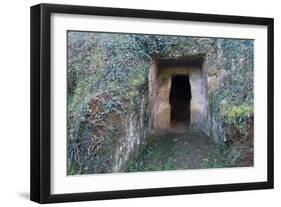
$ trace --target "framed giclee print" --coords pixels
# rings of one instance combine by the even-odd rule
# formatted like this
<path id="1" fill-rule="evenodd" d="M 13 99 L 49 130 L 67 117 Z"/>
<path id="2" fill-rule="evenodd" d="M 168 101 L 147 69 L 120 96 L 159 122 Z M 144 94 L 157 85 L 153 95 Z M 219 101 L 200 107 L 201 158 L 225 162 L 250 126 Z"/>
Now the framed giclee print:
<path id="1" fill-rule="evenodd" d="M 78 6 L 43 4 L 31 7 L 31 200 L 43 203 L 108 199 L 216 192 L 273 188 L 273 19 L 268 18 L 232 16 L 156 11 Z"/>

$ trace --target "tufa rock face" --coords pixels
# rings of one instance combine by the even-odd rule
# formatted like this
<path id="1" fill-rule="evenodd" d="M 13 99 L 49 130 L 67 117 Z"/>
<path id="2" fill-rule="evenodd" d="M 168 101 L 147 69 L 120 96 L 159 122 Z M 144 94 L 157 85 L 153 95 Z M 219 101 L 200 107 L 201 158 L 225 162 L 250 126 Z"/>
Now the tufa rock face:
<path id="1" fill-rule="evenodd" d="M 142 94 L 140 101 L 140 109 L 139 113 L 131 113 L 128 118 L 125 122 L 124 124 L 124 128 L 125 134 L 122 136 L 118 137 L 120 141 L 116 146 L 115 155 L 115 163 L 114 167 L 113 172 L 118 172 L 123 171 L 124 166 L 125 164 L 128 160 L 135 152 L 138 148 L 139 145 L 144 142 L 145 138 L 147 135 L 147 129 L 145 125 L 145 121 L 146 113 L 145 108 L 147 100 Z"/>

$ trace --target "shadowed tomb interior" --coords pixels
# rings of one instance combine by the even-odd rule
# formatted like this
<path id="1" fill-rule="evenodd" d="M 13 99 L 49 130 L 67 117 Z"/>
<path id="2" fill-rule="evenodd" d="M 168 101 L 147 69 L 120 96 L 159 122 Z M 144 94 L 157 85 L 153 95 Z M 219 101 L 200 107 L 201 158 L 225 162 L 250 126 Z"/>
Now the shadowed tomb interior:
<path id="1" fill-rule="evenodd" d="M 186 122 L 186 125 L 189 125 L 190 121 L 190 107 L 191 93 L 191 89 L 189 80 L 189 76 L 186 76 L 178 75 L 173 77 L 172 78 L 172 83 L 170 95 L 171 115 L 171 122 L 172 126 L 178 123 L 179 122 Z"/>

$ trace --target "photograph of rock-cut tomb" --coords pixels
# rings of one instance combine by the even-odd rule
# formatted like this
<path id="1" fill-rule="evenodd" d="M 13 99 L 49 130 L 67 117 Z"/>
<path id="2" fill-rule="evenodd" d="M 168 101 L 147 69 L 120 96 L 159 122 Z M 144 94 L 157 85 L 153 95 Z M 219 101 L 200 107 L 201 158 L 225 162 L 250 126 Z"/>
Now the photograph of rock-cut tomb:
<path id="1" fill-rule="evenodd" d="M 66 35 L 67 43 L 67 175 L 144 172 L 155 171 L 247 167 L 254 167 L 254 40 L 213 37 L 201 37 L 166 35 L 68 31 Z"/>

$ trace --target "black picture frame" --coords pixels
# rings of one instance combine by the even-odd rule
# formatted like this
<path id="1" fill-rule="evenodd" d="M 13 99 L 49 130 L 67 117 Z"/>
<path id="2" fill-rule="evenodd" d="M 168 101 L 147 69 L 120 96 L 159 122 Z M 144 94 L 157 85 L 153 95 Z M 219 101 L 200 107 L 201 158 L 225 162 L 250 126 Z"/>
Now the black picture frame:
<path id="1" fill-rule="evenodd" d="M 269 18 L 221 15 L 175 12 L 129 9 L 96 7 L 65 5 L 47 4 L 40 4 L 31 7 L 31 34 L 30 38 L 31 46 L 31 127 L 31 144 L 30 159 L 31 163 L 30 186 L 30 200 L 40 203 L 47 203 L 111 199 L 141 197 L 203 193 L 233 191 L 264 189 L 271 189 L 274 185 L 274 149 L 273 145 L 274 115 L 273 97 L 274 93 L 274 73 L 273 69 L 274 55 L 274 20 Z M 59 13 L 123 17 L 145 18 L 171 20 L 176 20 L 200 22 L 215 23 L 226 23 L 256 25 L 262 25 L 267 26 L 267 42 L 268 46 L 267 51 L 267 72 L 268 79 L 267 86 L 267 91 L 268 95 L 267 100 L 268 106 L 267 111 L 268 115 L 267 120 L 267 181 L 263 182 L 257 182 L 226 184 L 195 186 L 144 189 L 115 191 L 78 193 L 70 194 L 51 194 L 50 173 L 51 168 L 50 157 L 50 153 L 51 145 L 50 141 L 51 119 L 50 109 L 51 105 L 51 91 L 50 48 L 50 36 L 51 28 L 50 15 L 53 13 Z"/>

